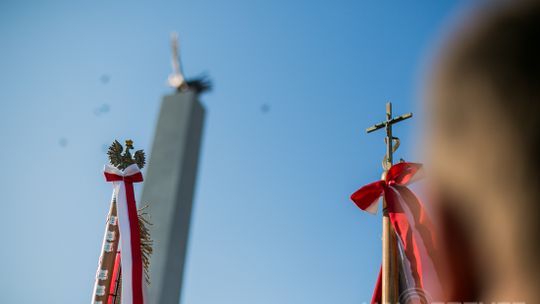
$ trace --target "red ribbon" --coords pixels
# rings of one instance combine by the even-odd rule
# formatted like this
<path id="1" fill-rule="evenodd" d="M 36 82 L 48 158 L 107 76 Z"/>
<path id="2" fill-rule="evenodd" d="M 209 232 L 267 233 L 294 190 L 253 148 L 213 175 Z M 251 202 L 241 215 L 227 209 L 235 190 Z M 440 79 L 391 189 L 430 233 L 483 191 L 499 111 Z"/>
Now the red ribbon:
<path id="1" fill-rule="evenodd" d="M 351 196 L 352 201 L 361 209 L 366 211 L 373 210 L 372 205 L 377 204 L 379 197 L 384 196 L 391 223 L 401 243 L 405 256 L 409 262 L 410 266 L 408 270 L 414 280 L 415 288 L 423 288 L 423 283 L 422 270 L 423 266 L 421 257 L 422 253 L 427 254 L 433 261 L 435 249 L 432 231 L 433 226 L 426 214 L 424 209 L 421 203 L 415 195 L 406 186 L 412 182 L 414 177 L 421 168 L 420 164 L 403 162 L 392 166 L 386 175 L 385 179 L 367 185 L 354 192 Z M 381 275 L 379 274 L 376 287 L 372 299 L 372 303 L 381 303 Z"/>
<path id="2" fill-rule="evenodd" d="M 141 172 L 138 172 L 132 175 L 126 176 L 122 176 L 115 174 L 104 172 L 105 177 L 107 182 L 122 181 L 133 184 L 133 183 L 142 182 L 143 180 L 143 176 Z"/>
<path id="3" fill-rule="evenodd" d="M 142 279 L 143 275 L 142 262 L 142 258 L 139 227 L 133 183 L 143 182 L 143 176 L 141 172 L 138 172 L 131 175 L 123 176 L 107 172 L 104 172 L 105 178 L 107 182 L 114 182 L 123 181 L 125 188 L 127 204 L 127 209 L 130 226 L 130 234 L 131 238 L 130 243 L 131 244 L 132 274 L 133 304 L 143 304 L 143 292 Z"/>
<path id="4" fill-rule="evenodd" d="M 372 205 L 377 202 L 379 198 L 383 195 L 387 198 L 389 191 L 389 187 L 394 186 L 406 186 L 411 182 L 413 177 L 421 168 L 421 164 L 403 162 L 392 166 L 388 172 L 387 172 L 385 180 L 381 180 L 376 182 L 371 183 L 359 189 L 351 195 L 351 199 L 361 210 L 367 210 Z M 387 201 L 387 207 L 392 208 L 388 205 L 395 205 Z"/>

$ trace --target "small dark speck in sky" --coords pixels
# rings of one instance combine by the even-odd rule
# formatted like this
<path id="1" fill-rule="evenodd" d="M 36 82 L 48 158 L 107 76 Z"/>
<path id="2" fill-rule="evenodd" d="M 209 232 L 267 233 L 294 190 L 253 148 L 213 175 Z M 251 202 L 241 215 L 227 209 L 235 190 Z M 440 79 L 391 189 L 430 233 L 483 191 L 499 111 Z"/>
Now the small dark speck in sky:
<path id="1" fill-rule="evenodd" d="M 268 113 L 270 110 L 270 105 L 266 104 L 262 104 L 260 108 L 261 112 L 264 114 Z"/>
<path id="2" fill-rule="evenodd" d="M 105 114 L 109 112 L 110 111 L 110 107 L 107 103 L 103 104 L 99 107 L 94 109 L 94 115 L 99 116 L 103 114 Z"/>
<path id="3" fill-rule="evenodd" d="M 110 79 L 110 76 L 108 74 L 104 74 L 100 76 L 100 82 L 105 85 L 109 83 Z"/>
<path id="4" fill-rule="evenodd" d="M 63 137 L 61 138 L 60 138 L 58 142 L 59 146 L 63 148 L 67 146 L 68 145 L 68 141 L 67 138 Z"/>

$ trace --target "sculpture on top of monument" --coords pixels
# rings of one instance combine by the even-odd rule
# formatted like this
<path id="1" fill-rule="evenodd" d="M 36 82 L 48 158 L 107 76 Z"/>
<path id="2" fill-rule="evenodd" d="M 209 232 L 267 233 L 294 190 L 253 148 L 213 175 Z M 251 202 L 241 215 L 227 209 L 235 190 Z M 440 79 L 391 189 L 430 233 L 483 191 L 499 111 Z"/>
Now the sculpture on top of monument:
<path id="1" fill-rule="evenodd" d="M 180 59 L 179 44 L 178 34 L 174 31 L 171 35 L 171 39 L 172 61 L 171 59 L 173 73 L 169 75 L 168 80 L 168 84 L 175 89 L 180 92 L 191 90 L 200 93 L 211 89 L 211 82 L 204 76 L 194 79 L 186 80 L 183 73 Z"/>

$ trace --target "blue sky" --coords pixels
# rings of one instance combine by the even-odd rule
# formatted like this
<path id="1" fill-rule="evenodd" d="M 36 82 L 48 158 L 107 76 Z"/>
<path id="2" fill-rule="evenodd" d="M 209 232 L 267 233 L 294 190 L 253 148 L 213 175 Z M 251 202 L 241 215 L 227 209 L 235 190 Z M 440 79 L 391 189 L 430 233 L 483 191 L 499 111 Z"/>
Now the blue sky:
<path id="1" fill-rule="evenodd" d="M 404 142 L 397 156 L 421 162 L 415 146 L 419 139 L 422 115 L 417 108 L 425 60 L 450 19 L 467 1 L 241 1 L 0 1 L 0 115 L 2 219 L 0 226 L 5 235 L 1 252 L 0 288 L 2 303 L 89 303 L 111 190 L 100 172 L 106 160 L 105 148 L 113 139 L 133 138 L 136 148 L 150 149 L 161 97 L 171 92 L 165 82 L 170 70 L 169 32 L 179 31 L 184 69 L 188 77 L 207 72 L 214 82 L 214 90 L 202 97 L 207 112 L 182 304 L 321 303 L 360 303 L 370 299 L 380 259 L 380 216 L 370 216 L 359 211 L 347 198 L 356 188 L 380 177 L 380 162 L 384 151 L 383 134 L 365 134 L 363 129 L 384 118 L 384 102 L 392 100 L 397 114 L 415 110 L 416 119 L 402 123 L 395 132 Z"/>

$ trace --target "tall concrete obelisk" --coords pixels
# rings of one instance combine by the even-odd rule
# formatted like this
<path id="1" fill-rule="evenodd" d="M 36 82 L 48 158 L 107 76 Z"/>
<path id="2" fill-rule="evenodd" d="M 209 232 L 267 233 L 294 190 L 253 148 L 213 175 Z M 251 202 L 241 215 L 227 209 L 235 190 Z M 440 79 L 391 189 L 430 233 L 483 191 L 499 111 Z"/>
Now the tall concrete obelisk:
<path id="1" fill-rule="evenodd" d="M 169 78 L 170 85 L 176 88 L 176 92 L 163 98 L 155 135 L 145 179 L 141 203 L 148 204 L 148 212 L 152 225 L 150 229 L 154 249 L 150 261 L 150 283 L 147 294 L 147 303 L 158 304 L 178 304 L 180 299 L 188 240 L 191 214 L 199 157 L 205 110 L 198 98 L 199 94 L 209 88 L 209 84 L 202 81 L 185 81 L 180 69 L 178 54 L 177 40 L 173 36 L 173 68 L 174 72 Z"/>

